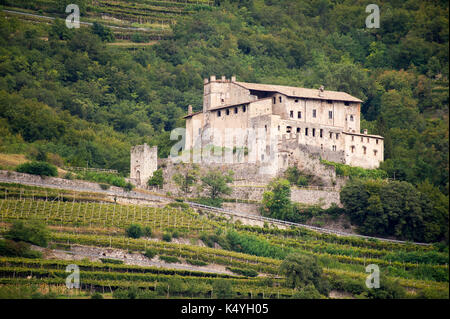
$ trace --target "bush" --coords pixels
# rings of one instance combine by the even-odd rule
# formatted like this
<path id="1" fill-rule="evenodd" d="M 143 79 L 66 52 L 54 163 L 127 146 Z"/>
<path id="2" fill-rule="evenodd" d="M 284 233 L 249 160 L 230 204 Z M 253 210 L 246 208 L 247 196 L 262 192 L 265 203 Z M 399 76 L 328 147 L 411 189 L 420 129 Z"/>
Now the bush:
<path id="1" fill-rule="evenodd" d="M 146 226 L 144 227 L 142 232 L 143 236 L 147 237 L 151 237 L 152 235 L 152 229 L 148 226 Z"/>
<path id="2" fill-rule="evenodd" d="M 49 232 L 45 224 L 41 222 L 37 221 L 31 221 L 26 224 L 22 221 L 14 221 L 12 226 L 10 230 L 5 234 L 5 238 L 10 239 L 16 241 L 22 241 L 33 244 L 43 247 L 47 247 L 49 238 Z"/>
<path id="3" fill-rule="evenodd" d="M 153 176 L 147 181 L 148 186 L 157 186 L 161 188 L 163 187 L 164 182 L 163 173 L 162 169 L 157 169 L 153 174 Z"/>
<path id="4" fill-rule="evenodd" d="M 171 256 L 160 255 L 159 258 L 159 259 L 164 261 L 168 263 L 180 263 L 180 261 L 177 257 Z"/>
<path id="5" fill-rule="evenodd" d="M 53 165 L 49 163 L 45 162 L 35 161 L 30 162 L 24 163 L 16 167 L 16 171 L 18 172 L 31 174 L 35 175 L 46 176 L 57 176 L 57 168 Z"/>
<path id="6" fill-rule="evenodd" d="M 102 294 L 98 293 L 100 292 L 95 292 L 95 293 L 91 295 L 91 299 L 104 299 Z"/>
<path id="7" fill-rule="evenodd" d="M 108 190 L 110 187 L 110 185 L 102 183 L 99 183 L 100 188 L 104 190 Z"/>
<path id="8" fill-rule="evenodd" d="M 199 198 L 191 199 L 191 201 L 196 203 L 208 206 L 216 207 L 220 208 L 222 207 L 223 199 L 219 198 L 220 197 L 212 198 L 208 198 L 203 197 Z"/>
<path id="9" fill-rule="evenodd" d="M 102 263 L 117 264 L 122 264 L 124 263 L 123 260 L 115 259 L 104 258 L 100 258 L 100 261 L 102 261 Z"/>
<path id="10" fill-rule="evenodd" d="M 258 272 L 254 270 L 250 269 L 245 269 L 233 267 L 227 267 L 225 268 L 234 273 L 248 277 L 256 277 L 258 276 Z"/>
<path id="11" fill-rule="evenodd" d="M 135 186 L 129 182 L 127 182 L 123 188 L 124 190 L 128 192 L 133 190 Z"/>
<path id="12" fill-rule="evenodd" d="M 230 282 L 224 279 L 220 280 L 218 280 L 213 283 L 213 291 L 217 299 L 228 299 L 233 297 L 233 295 L 232 286 Z"/>
<path id="13" fill-rule="evenodd" d="M 323 297 L 315 287 L 311 284 L 309 284 L 295 293 L 293 294 L 292 298 L 295 299 L 319 299 L 323 298 Z"/>
<path id="14" fill-rule="evenodd" d="M 152 248 L 149 248 L 145 250 L 144 256 L 145 256 L 150 259 L 151 259 L 156 256 L 157 252 L 156 250 Z"/>
<path id="15" fill-rule="evenodd" d="M 179 230 L 174 230 L 172 233 L 172 237 L 175 238 L 179 238 L 180 236 L 179 232 L 177 231 Z"/>
<path id="16" fill-rule="evenodd" d="M 169 233 L 167 232 L 163 234 L 162 239 L 163 241 L 170 242 L 172 241 L 172 235 Z"/>
<path id="17" fill-rule="evenodd" d="M 0 239 L 0 256 L 13 257 L 36 258 L 42 258 L 42 254 L 40 252 L 31 250 L 30 245 L 24 242 L 17 242 L 10 240 L 6 240 Z"/>
<path id="18" fill-rule="evenodd" d="M 190 265 L 201 266 L 205 266 L 209 264 L 205 262 L 200 260 L 189 259 L 185 259 L 187 263 L 192 264 Z"/>
<path id="19" fill-rule="evenodd" d="M 126 230 L 126 235 L 131 238 L 135 238 L 136 239 L 142 237 L 143 233 L 143 231 L 142 227 L 138 224 L 131 224 Z"/>

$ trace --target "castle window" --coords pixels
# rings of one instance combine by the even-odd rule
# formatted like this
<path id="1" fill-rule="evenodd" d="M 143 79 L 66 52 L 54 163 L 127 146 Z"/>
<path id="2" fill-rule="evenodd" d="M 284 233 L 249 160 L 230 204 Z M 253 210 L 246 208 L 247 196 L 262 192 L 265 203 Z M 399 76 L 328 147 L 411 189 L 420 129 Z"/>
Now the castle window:
<path id="1" fill-rule="evenodd" d="M 378 144 L 378 139 L 376 139 L 376 144 Z"/>
<path id="2" fill-rule="evenodd" d="M 367 143 L 370 143 L 370 140 L 368 136 L 367 139 Z"/>
<path id="3" fill-rule="evenodd" d="M 300 101 L 297 99 L 295 99 L 295 103 L 298 103 Z"/>
<path id="4" fill-rule="evenodd" d="M 374 150 L 374 156 L 378 155 L 377 154 L 377 150 Z"/>
<path id="5" fill-rule="evenodd" d="M 352 141 L 354 141 L 354 136 L 352 136 Z"/>
<path id="6" fill-rule="evenodd" d="M 333 151 L 336 151 L 336 145 L 333 145 L 332 148 Z"/>
<path id="7" fill-rule="evenodd" d="M 328 112 L 329 118 L 330 119 L 334 118 L 333 117 L 333 112 L 331 111 Z"/>
<path id="8" fill-rule="evenodd" d="M 332 104 L 333 103 L 332 100 L 327 100 L 328 105 L 329 104 Z"/>
<path id="9" fill-rule="evenodd" d="M 298 111 L 298 118 L 301 119 L 301 111 Z"/>
<path id="10" fill-rule="evenodd" d="M 344 102 L 344 103 L 345 106 L 349 106 L 351 104 L 348 102 Z"/>
<path id="11" fill-rule="evenodd" d="M 351 152 L 354 153 L 355 146 L 352 145 L 351 148 Z"/>
<path id="12" fill-rule="evenodd" d="M 363 153 L 365 156 L 366 152 L 366 148 L 367 147 L 363 146 Z"/>
<path id="13" fill-rule="evenodd" d="M 293 118 L 294 117 L 294 113 L 291 109 L 290 114 L 290 118 Z"/>
<path id="14" fill-rule="evenodd" d="M 282 97 L 280 95 L 279 100 L 280 104 L 282 101 Z"/>
<path id="15" fill-rule="evenodd" d="M 228 108 L 226 111 L 226 115 L 229 115 L 230 114 L 230 110 Z"/>
<path id="16" fill-rule="evenodd" d="M 297 127 L 296 131 L 298 132 L 296 133 L 300 133 L 300 127 Z"/>
<path id="17" fill-rule="evenodd" d="M 321 144 L 321 150 L 323 150 L 323 144 Z"/>
<path id="18" fill-rule="evenodd" d="M 332 132 L 329 133 L 330 139 L 332 139 Z"/>
<path id="19" fill-rule="evenodd" d="M 350 121 L 354 121 L 354 119 L 353 115 L 350 115 Z"/>
<path id="20" fill-rule="evenodd" d="M 267 125 L 265 125 L 265 130 L 267 133 Z"/>
<path id="21" fill-rule="evenodd" d="M 280 124 L 278 127 L 278 131 L 280 131 Z"/>
<path id="22" fill-rule="evenodd" d="M 234 113 L 237 114 L 238 113 L 238 109 L 236 106 L 234 109 Z"/>
<path id="23" fill-rule="evenodd" d="M 245 114 L 246 110 L 246 105 L 243 105 L 243 111 Z"/>
<path id="24" fill-rule="evenodd" d="M 308 128 L 305 128 L 305 136 L 308 136 Z"/>
<path id="25" fill-rule="evenodd" d="M 217 111 L 217 116 L 220 117 L 221 117 L 221 111 L 219 111 L 221 110 Z"/>
<path id="26" fill-rule="evenodd" d="M 276 104 L 276 97 L 273 97 L 273 104 Z"/>
<path id="27" fill-rule="evenodd" d="M 340 139 L 339 138 L 339 133 L 336 133 L 336 140 Z"/>
<path id="28" fill-rule="evenodd" d="M 291 133 L 292 126 L 291 128 L 291 126 L 287 126 L 286 129 L 286 133 Z"/>
<path id="29" fill-rule="evenodd" d="M 313 116 L 312 114 L 313 118 L 316 118 L 316 111 L 314 108 L 313 112 Z"/>
<path id="30" fill-rule="evenodd" d="M 323 138 L 323 129 L 320 129 L 320 138 Z"/>
<path id="31" fill-rule="evenodd" d="M 315 128 L 313 128 L 312 131 L 312 135 L 314 138 L 315 134 Z"/>
<path id="32" fill-rule="evenodd" d="M 363 137 L 361 137 L 361 142 L 363 142 Z"/>

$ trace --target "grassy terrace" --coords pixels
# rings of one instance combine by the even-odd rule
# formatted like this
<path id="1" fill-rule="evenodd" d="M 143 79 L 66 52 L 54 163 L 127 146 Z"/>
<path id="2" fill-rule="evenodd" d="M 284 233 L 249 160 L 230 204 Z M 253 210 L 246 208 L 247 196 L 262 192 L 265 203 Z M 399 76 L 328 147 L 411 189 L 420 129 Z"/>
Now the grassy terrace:
<path id="1" fill-rule="evenodd" d="M 146 288 L 163 295 L 161 283 L 170 279 L 171 274 L 181 278 L 183 287 L 172 293 L 203 297 L 208 296 L 213 281 L 220 278 L 232 281 L 236 297 L 262 296 L 276 298 L 289 297 L 294 292 L 281 286 L 278 269 L 285 254 L 294 251 L 315 255 L 332 285 L 333 289 L 358 294 L 362 288 L 354 289 L 363 286 L 366 278 L 365 265 L 376 264 L 391 278 L 397 279 L 401 285 L 408 288 L 411 297 L 425 291 L 432 291 L 440 297 L 448 295 L 448 252 L 442 251 L 436 246 L 421 246 L 410 244 L 401 244 L 322 234 L 302 229 L 290 229 L 264 228 L 231 223 L 224 218 L 197 212 L 178 204 L 161 208 L 116 204 L 105 201 L 101 194 L 64 191 L 4 183 L 0 185 L 0 228 L 2 232 L 6 231 L 14 220 L 38 219 L 49 225 L 51 237 L 50 248 L 69 249 L 74 245 L 117 248 L 139 253 L 151 248 L 160 256 L 173 256 L 183 263 L 189 260 L 196 260 L 225 267 L 236 267 L 257 271 L 262 277 L 248 278 L 207 273 L 194 274 L 179 270 L 123 265 L 107 265 L 100 263 L 81 263 L 86 285 L 84 289 L 96 289 L 100 291 L 113 291 L 118 288 L 136 285 L 141 288 Z M 1 257 L 0 262 L 1 283 L 8 285 L 13 282 L 21 283 L 30 275 L 33 282 L 54 286 L 62 285 L 65 276 L 64 265 L 70 261 Z M 198 246 L 199 237 L 216 235 L 218 228 L 224 233 L 233 229 L 241 238 L 242 252 Z M 133 222 L 152 228 L 154 240 L 126 238 L 124 229 Z M 190 245 L 161 241 L 163 233 L 176 231 Z M 200 280 L 203 286 L 201 293 L 186 292 Z"/>

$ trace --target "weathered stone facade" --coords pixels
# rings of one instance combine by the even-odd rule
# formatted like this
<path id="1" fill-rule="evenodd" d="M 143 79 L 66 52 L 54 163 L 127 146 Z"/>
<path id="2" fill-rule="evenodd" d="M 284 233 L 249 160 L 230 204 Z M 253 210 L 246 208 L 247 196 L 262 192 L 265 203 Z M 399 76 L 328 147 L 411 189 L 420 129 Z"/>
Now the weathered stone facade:
<path id="1" fill-rule="evenodd" d="M 286 157 L 291 157 L 290 162 L 298 162 L 301 157 L 300 153 L 312 153 L 328 160 L 366 168 L 376 168 L 383 159 L 383 137 L 375 135 L 368 135 L 366 130 L 360 134 L 360 109 L 362 101 L 344 92 L 325 91 L 322 87 L 318 90 L 272 85 L 239 82 L 233 77 L 229 80 L 223 77 L 219 80 L 212 76 L 204 81 L 204 91 L 203 108 L 202 112 L 192 113 L 191 107 L 186 118 L 185 154 L 188 161 L 227 163 L 234 162 L 257 163 L 261 174 L 275 175 L 286 168 L 289 164 Z M 239 153 L 236 148 L 247 148 L 247 154 Z"/>
<path id="2" fill-rule="evenodd" d="M 133 183 L 138 186 L 145 186 L 149 178 L 153 176 L 154 171 L 156 171 L 157 167 L 157 145 L 151 148 L 146 144 L 133 146 L 130 155 L 130 178 Z"/>

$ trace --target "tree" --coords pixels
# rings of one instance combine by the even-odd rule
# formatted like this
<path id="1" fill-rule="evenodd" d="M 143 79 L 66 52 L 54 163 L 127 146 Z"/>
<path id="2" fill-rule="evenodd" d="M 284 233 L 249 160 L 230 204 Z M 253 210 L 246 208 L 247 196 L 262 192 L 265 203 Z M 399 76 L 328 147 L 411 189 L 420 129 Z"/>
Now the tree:
<path id="1" fill-rule="evenodd" d="M 291 288 L 302 289 L 309 285 L 313 285 L 320 293 L 328 295 L 328 290 L 327 283 L 322 276 L 322 268 L 317 264 L 317 259 L 313 256 L 297 253 L 293 253 L 286 256 L 280 266 L 280 272 L 286 276 L 286 286 Z"/>
<path id="2" fill-rule="evenodd" d="M 153 176 L 148 180 L 147 184 L 150 186 L 157 186 L 161 188 L 163 187 L 164 181 L 163 173 L 162 169 L 157 169 L 153 174 Z"/>
<path id="3" fill-rule="evenodd" d="M 107 42 L 113 42 L 114 40 L 114 35 L 110 28 L 101 24 L 97 22 L 94 22 L 92 28 L 92 33 L 98 35 L 101 39 L 102 41 Z"/>
<path id="4" fill-rule="evenodd" d="M 177 173 L 173 175 L 173 181 L 180 187 L 181 191 L 182 191 L 186 194 L 191 192 L 191 188 L 195 183 L 197 180 L 199 172 L 197 166 L 195 166 L 191 169 L 184 169 L 184 172 L 180 173 Z"/>
<path id="5" fill-rule="evenodd" d="M 232 298 L 233 294 L 232 287 L 231 283 L 228 281 L 223 279 L 221 280 L 214 281 L 213 286 L 213 292 L 215 295 L 217 299 L 227 299 Z"/>
<path id="6" fill-rule="evenodd" d="M 202 186 L 208 190 L 210 198 L 214 199 L 218 197 L 222 194 L 227 195 L 231 194 L 232 190 L 227 184 L 232 182 L 234 173 L 230 170 L 227 174 L 223 174 L 220 170 L 210 170 L 206 175 L 201 178 Z"/>
<path id="7" fill-rule="evenodd" d="M 49 238 L 49 231 L 46 226 L 46 225 L 39 221 L 33 220 L 26 223 L 20 220 L 14 222 L 10 230 L 6 233 L 5 238 L 10 239 L 16 241 L 21 241 L 37 245 L 45 248 L 48 244 Z"/>
<path id="8" fill-rule="evenodd" d="M 143 235 L 143 231 L 142 227 L 138 224 L 131 224 L 126 230 L 126 234 L 128 237 L 135 238 L 135 239 L 139 238 Z"/>
<path id="9" fill-rule="evenodd" d="M 21 164 L 20 165 L 16 167 L 16 171 L 18 172 L 31 174 L 43 176 L 57 176 L 57 168 L 53 165 L 50 164 L 46 162 L 42 162 L 34 161 L 33 162 L 29 162 Z"/>
<path id="10" fill-rule="evenodd" d="M 262 202 L 264 211 L 267 215 L 275 218 L 284 219 L 285 214 L 293 210 L 293 206 L 290 197 L 291 193 L 290 188 L 290 184 L 288 180 L 279 178 L 272 181 L 268 186 L 269 191 L 264 192 Z"/>

